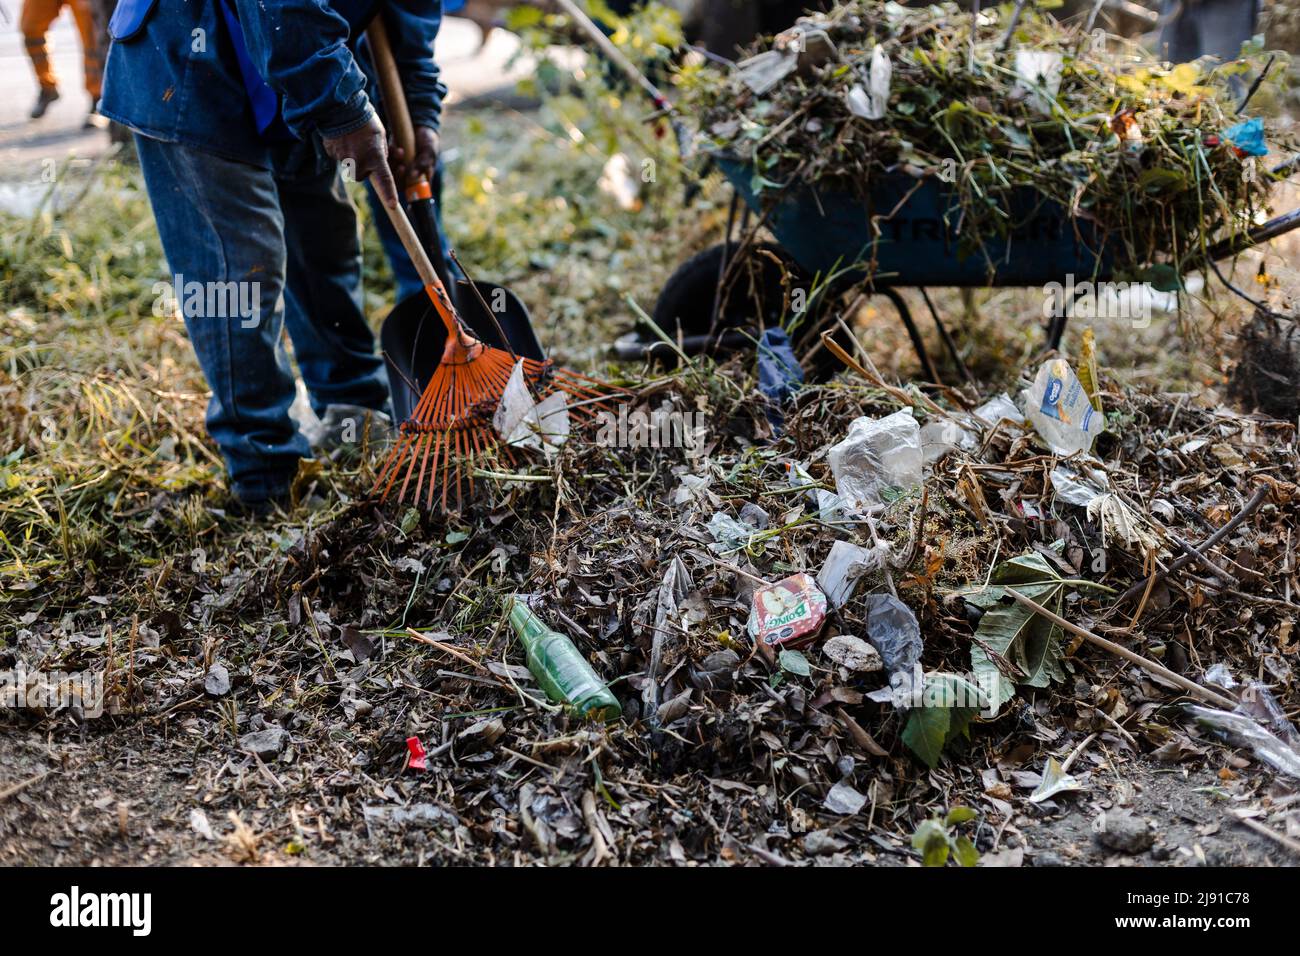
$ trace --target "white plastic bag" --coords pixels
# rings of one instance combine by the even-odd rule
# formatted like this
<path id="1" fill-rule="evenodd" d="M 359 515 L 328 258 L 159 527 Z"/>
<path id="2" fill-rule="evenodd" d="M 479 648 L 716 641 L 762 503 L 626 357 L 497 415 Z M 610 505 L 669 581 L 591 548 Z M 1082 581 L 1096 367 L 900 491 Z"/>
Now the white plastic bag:
<path id="1" fill-rule="evenodd" d="M 895 499 L 920 487 L 923 479 L 923 459 L 919 426 L 909 407 L 881 419 L 862 417 L 854 420 L 845 439 L 831 448 L 828 455 L 838 494 L 848 509 L 862 512 Z"/>
<path id="2" fill-rule="evenodd" d="M 940 418 L 928 422 L 920 429 L 924 464 L 929 465 L 939 460 L 949 453 L 958 449 L 969 451 L 979 447 L 975 434 L 948 418 Z"/>
<path id="3" fill-rule="evenodd" d="M 1017 424 L 1024 424 L 1025 419 L 1019 409 L 1004 391 L 977 408 L 973 414 L 991 427 L 1004 420 L 1009 420 Z"/>
<path id="4" fill-rule="evenodd" d="M 884 118 L 889 100 L 892 75 L 892 63 L 880 44 L 876 44 L 873 50 L 869 68 L 868 84 L 865 88 L 862 84 L 855 84 L 846 95 L 847 106 L 853 115 L 870 120 L 879 120 Z"/>
<path id="5" fill-rule="evenodd" d="M 493 426 L 506 444 L 545 452 L 549 458 L 567 439 L 570 432 L 570 421 L 564 393 L 556 391 L 540 402 L 535 402 L 526 383 L 522 358 L 516 365 L 508 381 L 493 417 Z"/>
<path id="6" fill-rule="evenodd" d="M 1028 92 L 1028 104 L 1041 114 L 1050 115 L 1061 85 L 1063 73 L 1063 56 L 1060 52 L 1032 50 L 1021 48 L 1015 51 L 1015 70 L 1018 78 L 1017 87 Z"/>
<path id="7" fill-rule="evenodd" d="M 833 544 L 830 552 L 816 578 L 818 585 L 825 594 L 831 606 L 837 610 L 850 600 L 859 578 L 865 573 L 882 567 L 888 554 L 888 543 L 882 542 L 879 548 L 864 548 L 847 541 L 837 540 Z"/>

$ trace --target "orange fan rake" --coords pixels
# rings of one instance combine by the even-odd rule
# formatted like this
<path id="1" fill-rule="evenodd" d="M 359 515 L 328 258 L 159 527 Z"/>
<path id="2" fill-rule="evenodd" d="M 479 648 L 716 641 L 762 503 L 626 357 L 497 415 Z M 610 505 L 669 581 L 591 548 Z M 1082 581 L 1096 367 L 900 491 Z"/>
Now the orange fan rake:
<path id="1" fill-rule="evenodd" d="M 458 509 L 482 465 L 514 467 L 516 457 L 510 446 L 501 443 L 492 419 L 516 365 L 522 362 L 524 377 L 536 401 L 561 390 L 573 400 L 567 410 L 592 418 L 608 390 L 601 382 L 543 361 L 518 357 L 513 351 L 484 344 L 461 321 L 401 209 L 389 212 L 419 271 L 447 334 L 442 354 L 409 419 L 401 423 L 398 437 L 379 471 L 374 490 L 385 500 L 395 492 L 397 502 L 409 499 L 418 506 L 447 510 L 451 491 Z"/>
<path id="2" fill-rule="evenodd" d="M 398 502 L 408 499 L 418 506 L 446 510 L 453 495 L 458 509 L 482 465 L 513 467 L 516 461 L 511 447 L 501 443 L 492 419 L 516 365 L 522 361 L 524 378 L 534 398 L 539 400 L 558 390 L 572 398 L 567 410 L 593 419 L 598 414 L 595 407 L 610 390 L 599 381 L 536 359 L 518 357 L 512 349 L 502 349 L 484 343 L 463 323 L 401 206 L 387 210 L 397 232 L 417 268 L 446 336 L 440 357 L 409 418 L 400 424 L 399 435 L 380 469 L 374 489 L 385 500 L 395 493 Z M 495 321 L 495 313 L 480 299 L 481 308 Z M 508 341 L 498 326 L 501 341 Z"/>
<path id="3" fill-rule="evenodd" d="M 458 509 L 482 464 L 514 465 L 512 449 L 500 442 L 492 420 L 518 361 L 523 361 L 524 379 L 535 400 L 562 390 L 577 403 L 565 402 L 569 411 L 595 418 L 594 406 L 608 390 L 602 383 L 530 357 L 520 358 L 473 282 L 468 284 L 507 350 L 485 343 L 464 323 L 401 204 L 385 208 L 405 249 L 415 265 L 443 328 L 428 329 L 432 351 L 419 352 L 411 342 L 410 369 L 417 379 L 423 376 L 416 362 L 437 359 L 427 383 L 405 382 L 420 399 L 401 426 L 399 435 L 381 467 L 373 491 L 386 500 L 394 493 L 400 503 L 410 494 L 413 504 L 447 510 L 451 491 Z M 396 64 L 381 15 L 368 28 L 369 45 L 377 68 L 385 108 L 396 141 L 408 160 L 415 156 L 415 136 Z M 409 300 L 395 309 L 385 326 L 400 313 L 416 319 L 414 330 L 422 333 L 429 309 Z M 408 181 L 408 199 L 417 204 L 431 198 L 429 184 L 421 174 Z M 439 357 L 437 338 L 444 331 L 446 337 Z M 407 304 L 415 305 L 417 311 L 405 310 Z"/>

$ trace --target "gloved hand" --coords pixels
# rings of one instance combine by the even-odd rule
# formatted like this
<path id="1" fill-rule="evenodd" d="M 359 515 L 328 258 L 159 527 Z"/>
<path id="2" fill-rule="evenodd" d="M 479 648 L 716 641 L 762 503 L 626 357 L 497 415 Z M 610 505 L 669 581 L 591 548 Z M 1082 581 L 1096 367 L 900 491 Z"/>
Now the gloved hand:
<path id="1" fill-rule="evenodd" d="M 367 124 L 347 134 L 323 140 L 324 147 L 329 156 L 339 162 L 350 166 L 352 176 L 358 181 L 370 179 L 382 203 L 389 208 L 396 208 L 399 202 L 397 189 L 392 171 L 389 167 L 386 130 L 377 115 L 372 115 Z"/>
<path id="2" fill-rule="evenodd" d="M 416 152 L 414 162 L 410 164 L 414 171 L 408 168 L 408 158 L 402 148 L 391 142 L 389 146 L 389 162 L 396 182 L 405 184 L 410 183 L 414 174 L 421 175 L 427 180 L 431 181 L 434 175 L 440 143 L 438 132 L 429 127 L 415 126 L 414 133 Z"/>

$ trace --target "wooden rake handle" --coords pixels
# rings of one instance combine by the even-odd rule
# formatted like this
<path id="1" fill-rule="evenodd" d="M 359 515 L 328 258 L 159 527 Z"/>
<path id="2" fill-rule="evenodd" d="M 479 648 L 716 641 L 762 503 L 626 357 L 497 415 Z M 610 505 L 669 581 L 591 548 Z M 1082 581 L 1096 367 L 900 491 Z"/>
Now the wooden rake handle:
<path id="1" fill-rule="evenodd" d="M 367 36 L 374 63 L 379 76 L 384 103 L 397 145 L 402 148 L 409 162 L 415 157 L 414 132 L 399 74 L 381 15 L 377 15 L 367 29 Z M 456 335 L 460 328 L 460 322 L 446 290 L 400 202 L 392 208 L 381 202 L 403 246 L 414 265 L 433 303 L 450 335 Z"/>

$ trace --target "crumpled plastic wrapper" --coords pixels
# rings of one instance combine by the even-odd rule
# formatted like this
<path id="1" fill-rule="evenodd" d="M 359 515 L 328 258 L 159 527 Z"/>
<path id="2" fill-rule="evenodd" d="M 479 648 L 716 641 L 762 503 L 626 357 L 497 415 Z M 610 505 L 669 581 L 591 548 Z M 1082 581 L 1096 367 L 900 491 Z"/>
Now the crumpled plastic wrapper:
<path id="1" fill-rule="evenodd" d="M 974 410 L 973 414 L 989 426 L 996 426 L 1000 421 L 1009 420 L 1020 425 L 1024 424 L 1025 420 L 1024 416 L 1014 402 L 1006 393 L 1002 392 Z"/>
<path id="2" fill-rule="evenodd" d="M 1025 414 L 1049 449 L 1057 455 L 1068 456 L 1079 452 L 1090 453 L 1095 438 L 1105 427 L 1104 416 L 1094 408 L 1080 381 L 1068 362 L 1054 358 L 1042 364 L 1031 387 L 1022 393 Z"/>
<path id="3" fill-rule="evenodd" d="M 884 564 L 889 552 L 889 546 L 885 541 L 877 548 L 865 548 L 844 540 L 836 540 L 817 576 L 818 585 L 827 596 L 828 601 L 833 608 L 838 609 L 850 600 L 860 577 L 867 572 L 881 568 Z"/>
<path id="4" fill-rule="evenodd" d="M 1300 753 L 1255 720 L 1245 714 L 1197 705 L 1185 705 L 1185 710 L 1201 724 L 1233 746 L 1247 748 L 1257 757 L 1281 773 L 1300 780 Z"/>
<path id="5" fill-rule="evenodd" d="M 1063 55 L 1058 51 L 1042 51 L 1020 48 L 1015 51 L 1015 71 L 1018 78 L 1017 87 L 1028 94 L 1027 101 L 1031 108 L 1044 115 L 1051 115 L 1061 85 L 1063 73 Z"/>
<path id="6" fill-rule="evenodd" d="M 867 85 L 856 84 L 850 88 L 846 95 L 846 100 L 849 111 L 858 117 L 869 120 L 879 120 L 884 118 L 887 112 L 892 74 L 892 63 L 880 44 L 875 44 L 870 61 Z"/>
<path id="7" fill-rule="evenodd" d="M 1109 481 L 1104 472 L 1099 470 L 1085 469 L 1083 474 L 1076 470 L 1063 465 L 1059 465 L 1050 472 L 1050 479 L 1058 499 L 1068 504 L 1084 507 L 1089 506 L 1096 498 L 1109 491 Z"/>
<path id="8" fill-rule="evenodd" d="M 877 700 L 877 693 L 887 701 L 910 700 L 923 647 L 919 624 L 912 610 L 890 594 L 879 593 L 870 595 L 865 600 L 867 628 L 867 639 L 880 654 L 890 678 L 890 687 L 870 696 Z"/>
<path id="9" fill-rule="evenodd" d="M 839 496 L 848 509 L 865 512 L 918 488 L 923 482 L 923 459 L 920 428 L 910 409 L 905 409 L 883 418 L 860 417 L 852 422 L 847 438 L 830 448 L 828 458 Z"/>

